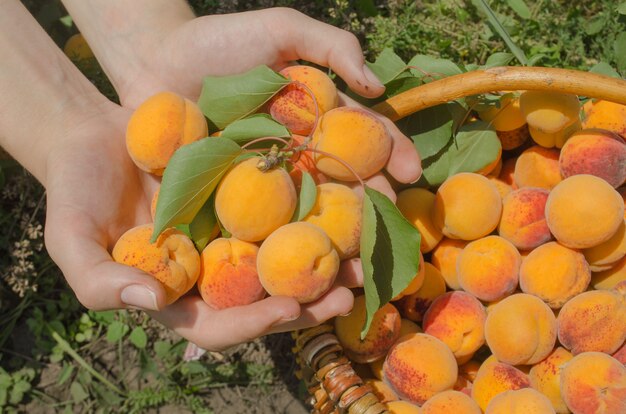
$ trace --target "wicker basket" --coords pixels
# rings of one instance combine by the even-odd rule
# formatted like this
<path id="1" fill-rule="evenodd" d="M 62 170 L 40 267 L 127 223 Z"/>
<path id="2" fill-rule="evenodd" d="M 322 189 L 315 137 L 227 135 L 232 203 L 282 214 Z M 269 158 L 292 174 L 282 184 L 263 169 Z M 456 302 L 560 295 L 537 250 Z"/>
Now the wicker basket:
<path id="1" fill-rule="evenodd" d="M 490 69 L 474 71 L 441 79 L 406 91 L 374 106 L 373 110 L 395 121 L 423 109 L 455 100 L 463 97 L 495 91 L 518 90 L 531 90 L 554 91 L 605 100 L 626 105 L 626 81 L 592 73 L 565 69 L 530 67 L 498 67 Z M 373 414 L 388 413 L 387 409 L 353 369 L 333 331 L 333 326 L 328 323 L 319 326 L 292 333 L 296 343 L 294 352 L 300 365 L 299 378 L 303 380 L 310 394 L 310 402 L 313 414 L 345 413 L 354 414 Z"/>

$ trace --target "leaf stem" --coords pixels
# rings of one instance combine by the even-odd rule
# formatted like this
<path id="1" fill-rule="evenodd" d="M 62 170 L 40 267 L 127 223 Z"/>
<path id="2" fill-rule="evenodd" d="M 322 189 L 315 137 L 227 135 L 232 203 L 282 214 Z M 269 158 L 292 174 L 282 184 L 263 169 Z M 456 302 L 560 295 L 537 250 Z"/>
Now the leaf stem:
<path id="1" fill-rule="evenodd" d="M 361 178 L 356 172 L 353 167 L 351 167 L 349 163 L 337 156 L 328 152 L 308 147 L 302 150 L 307 151 L 319 154 L 330 158 L 340 163 L 350 171 L 354 176 L 360 184 L 365 192 L 365 183 Z"/>

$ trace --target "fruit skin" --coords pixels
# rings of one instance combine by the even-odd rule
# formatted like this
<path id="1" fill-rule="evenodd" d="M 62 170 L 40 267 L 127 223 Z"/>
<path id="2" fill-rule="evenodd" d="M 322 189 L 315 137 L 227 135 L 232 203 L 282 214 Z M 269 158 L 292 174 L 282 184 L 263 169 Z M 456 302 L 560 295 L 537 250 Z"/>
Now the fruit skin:
<path id="1" fill-rule="evenodd" d="M 320 117 L 329 110 L 337 107 L 339 98 L 336 86 L 326 73 L 314 67 L 302 65 L 285 67 L 279 73 L 293 81 L 278 92 L 268 103 L 268 109 L 273 118 L 283 124 L 292 132 L 297 134 L 308 135 L 314 127 L 316 120 L 316 104 L 317 106 L 317 113 Z M 315 100 L 309 95 L 312 91 Z"/>
<path id="2" fill-rule="evenodd" d="M 362 201 L 353 190 L 344 185 L 336 183 L 325 183 L 317 186 L 317 197 L 314 205 L 309 213 L 302 221 L 316 225 L 324 230 L 331 240 L 341 260 L 356 256 L 359 251 L 362 220 Z"/>
<path id="3" fill-rule="evenodd" d="M 454 356 L 448 346 L 435 337 L 425 334 L 415 333 L 404 336 L 397 341 L 389 351 L 383 365 L 384 380 L 396 393 L 402 399 L 420 405 L 437 393 L 452 389 L 457 379 L 458 369 Z"/>
<path id="4" fill-rule="evenodd" d="M 458 257 L 462 251 L 469 242 L 462 240 L 446 238 L 443 238 L 441 242 L 436 246 L 431 255 L 431 259 L 432 265 L 438 269 L 445 280 L 447 286 L 451 289 L 456 290 L 460 290 L 461 286 L 458 279 L 457 264 Z"/>
<path id="5" fill-rule="evenodd" d="M 424 315 L 434 299 L 444 294 L 446 290 L 446 284 L 439 270 L 429 263 L 425 261 L 424 266 L 424 280 L 421 287 L 414 293 L 403 297 L 396 303 L 403 317 L 415 322 L 421 322 Z"/>
<path id="6" fill-rule="evenodd" d="M 128 123 L 126 133 L 126 145 L 130 157 L 139 168 L 147 172 L 161 176 L 173 153 L 180 147 L 208 136 L 208 126 L 203 114 L 195 103 L 177 94 L 170 92 L 160 92 L 150 97 L 135 109 Z"/>
<path id="7" fill-rule="evenodd" d="M 231 168 L 224 176 L 216 189 L 215 208 L 217 216 L 224 227 L 234 237 L 243 241 L 254 242 L 263 240 L 279 227 L 288 223 L 291 219 L 296 208 L 297 196 L 293 182 L 287 172 L 281 168 L 274 168 L 264 172 L 257 168 L 261 157 L 254 157 L 245 160 Z"/>
<path id="8" fill-rule="evenodd" d="M 531 382 L 526 374 L 512 365 L 503 362 L 499 362 L 496 357 L 492 355 L 482 363 L 477 373 L 471 389 L 471 396 L 478 404 L 483 411 L 485 411 L 490 401 L 497 395 L 508 390 L 516 390 L 529 387 Z"/>
<path id="9" fill-rule="evenodd" d="M 317 150 L 327 152 L 344 161 L 352 168 L 361 179 L 365 179 L 379 172 L 386 164 L 391 153 L 392 143 L 392 137 L 384 124 L 372 114 L 360 108 L 339 107 L 329 111 L 322 116 L 317 127 L 314 132 L 311 147 Z M 354 174 L 340 162 L 324 154 L 316 153 L 315 157 L 317 169 L 326 175 L 341 181 L 358 181 Z"/>
<path id="10" fill-rule="evenodd" d="M 207 304 L 215 309 L 223 309 L 235 306 L 241 306 L 250 304 L 264 298 L 266 293 L 260 282 L 256 267 L 257 254 L 259 249 L 257 245 L 232 238 L 219 238 L 208 244 L 201 253 L 201 270 L 197 285 L 202 298 Z"/>
<path id="11" fill-rule="evenodd" d="M 578 174 L 590 174 L 602 178 L 616 189 L 626 181 L 626 144 L 620 136 L 608 130 L 594 129 L 586 129 L 572 135 L 560 152 L 559 163 L 561 174 L 565 178 Z"/>
<path id="12" fill-rule="evenodd" d="M 626 256 L 626 220 L 625 218 L 614 235 L 606 241 L 596 246 L 583 250 L 583 253 L 592 271 L 597 272 L 611 269 L 619 260 Z"/>
<path id="13" fill-rule="evenodd" d="M 536 145 L 525 150 L 517 159 L 515 163 L 513 175 L 514 184 L 517 188 L 530 187 L 538 187 L 550 190 L 556 186 L 562 179 L 558 160 L 560 154 L 558 150 L 545 148 Z"/>
<path id="14" fill-rule="evenodd" d="M 495 396 L 490 402 L 485 411 L 485 414 L 555 414 L 555 410 L 552 406 L 550 401 L 546 396 L 531 388 L 525 388 L 517 390 L 509 390 Z"/>
<path id="15" fill-rule="evenodd" d="M 558 339 L 562 345 L 575 355 L 584 352 L 596 351 L 610 354 L 616 351 L 626 340 L 626 300 L 624 295 L 612 290 L 597 290 L 584 292 L 569 300 L 561 309 L 558 316 Z"/>
<path id="16" fill-rule="evenodd" d="M 391 414 L 421 414 L 421 410 L 419 406 L 410 403 L 406 401 L 397 400 L 399 401 L 390 401 L 385 404 L 387 411 Z"/>
<path id="17" fill-rule="evenodd" d="M 564 365 L 561 375 L 561 390 L 563 398 L 569 409 L 576 414 L 620 414 L 626 412 L 626 367 L 614 358 L 601 352 L 585 352 L 576 356 Z"/>
<path id="18" fill-rule="evenodd" d="M 476 173 L 459 173 L 448 178 L 437 190 L 432 216 L 433 223 L 440 229 L 444 235 L 450 238 L 468 240 L 474 240 L 485 236 L 493 231 L 499 223 L 502 210 L 502 203 L 500 195 L 496 187 L 488 178 Z"/>
<path id="19" fill-rule="evenodd" d="M 582 249 L 596 246 L 610 239 L 617 231 L 623 221 L 624 209 L 624 204 L 620 195 L 612 186 L 602 179 L 592 175 L 582 174 L 566 178 L 551 191 L 546 202 L 546 219 L 549 229 L 559 243 L 571 248 Z"/>
<path id="20" fill-rule="evenodd" d="M 430 398 L 422 407 L 422 414 L 447 414 L 451 413 L 464 414 L 481 414 L 480 407 L 467 395 L 461 392 L 452 390 L 448 390 L 437 394 Z"/>
<path id="21" fill-rule="evenodd" d="M 520 107 L 526 118 L 531 136 L 535 142 L 544 147 L 549 148 L 554 147 L 561 148 L 569 137 L 573 133 L 581 128 L 581 122 L 579 113 L 580 109 L 580 103 L 577 96 L 558 92 L 549 91 L 525 91 L 520 96 Z"/>
<path id="22" fill-rule="evenodd" d="M 557 322 L 553 312 L 542 300 L 532 295 L 522 293 L 513 295 L 504 299 L 495 305 L 489 310 L 485 325 L 485 335 L 486 341 L 493 354 L 501 361 L 512 365 L 529 364 L 535 364 L 548 356 L 554 347 L 557 336 Z"/>
<path id="23" fill-rule="evenodd" d="M 423 253 L 428 253 L 440 242 L 443 236 L 441 229 L 434 225 L 432 218 L 432 211 L 434 207 L 435 198 L 435 194 L 425 189 L 419 188 L 409 188 L 398 193 L 396 203 L 396 205 L 404 217 L 416 228 L 420 231 L 421 236 L 420 251 Z"/>
<path id="24" fill-rule="evenodd" d="M 549 242 L 529 252 L 528 256 L 523 260 L 520 270 L 520 287 L 523 292 L 537 296 L 544 301 L 553 309 L 559 309 L 569 300 L 587 289 L 591 276 L 591 272 L 583 254 L 578 251 L 563 246 L 556 242 Z"/>
<path id="25" fill-rule="evenodd" d="M 503 207 L 502 214 L 498 228 L 498 234 L 508 240 L 516 247 L 521 250 L 531 250 L 552 239 L 552 236 L 545 220 L 545 205 L 549 194 L 548 190 L 540 188 L 529 187 L 525 187 L 511 192 L 503 199 Z"/>
<path id="26" fill-rule="evenodd" d="M 271 295 L 282 295 L 292 297 L 302 304 L 313 302 L 326 293 L 333 283 L 339 268 L 339 258 L 330 240 L 323 230 L 312 224 L 304 222 L 293 222 L 276 229 L 262 244 L 257 255 L 257 269 L 261 283 L 267 292 Z"/>
<path id="27" fill-rule="evenodd" d="M 625 138 L 626 138 L 626 106 L 607 101 L 599 100 L 588 100 L 583 106 L 583 119 L 582 124 L 583 128 L 597 128 L 609 130 L 616 133 Z"/>
<path id="28" fill-rule="evenodd" d="M 529 373 L 530 382 L 532 387 L 548 397 L 557 414 L 567 414 L 569 411 L 561 395 L 560 383 L 561 371 L 564 365 L 573 358 L 572 354 L 562 347 L 556 347 L 553 351 L 547 358 L 531 367 Z"/>
<path id="29" fill-rule="evenodd" d="M 137 268 L 153 276 L 163 284 L 166 294 L 166 301 L 168 305 L 174 302 L 193 287 L 197 280 L 200 272 L 200 257 L 192 241 L 183 233 L 173 228 L 168 229 L 161 233 L 154 244 L 149 242 L 153 232 L 153 224 L 146 224 L 129 229 L 117 241 L 112 252 L 112 257 L 116 262 Z"/>
<path id="30" fill-rule="evenodd" d="M 401 318 L 399 312 L 391 303 L 387 303 L 375 313 L 369 330 L 364 339 L 360 340 L 360 333 L 366 319 L 365 295 L 355 297 L 352 312 L 346 316 L 339 316 L 335 318 L 335 333 L 350 360 L 360 363 L 372 362 L 385 356 L 388 350 L 400 336 Z"/>
<path id="31" fill-rule="evenodd" d="M 591 285 L 596 289 L 610 289 L 619 283 L 626 280 L 626 256 L 613 265 L 608 269 L 603 271 L 592 273 Z"/>

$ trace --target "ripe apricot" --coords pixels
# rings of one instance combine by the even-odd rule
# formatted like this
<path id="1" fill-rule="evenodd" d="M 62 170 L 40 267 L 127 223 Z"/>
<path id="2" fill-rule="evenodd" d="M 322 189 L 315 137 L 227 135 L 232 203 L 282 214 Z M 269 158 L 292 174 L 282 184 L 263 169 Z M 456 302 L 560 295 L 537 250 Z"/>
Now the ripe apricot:
<path id="1" fill-rule="evenodd" d="M 532 387 L 547 397 L 550 401 L 557 414 L 565 414 L 569 413 L 567 406 L 563 400 L 561 393 L 560 385 L 561 371 L 565 364 L 573 358 L 573 355 L 564 348 L 559 346 L 553 350 L 549 356 L 542 361 L 532 366 L 529 372 L 529 376 Z"/>
<path id="2" fill-rule="evenodd" d="M 425 402 L 422 407 L 422 414 L 448 414 L 452 413 L 465 414 L 481 414 L 480 407 L 471 398 L 471 397 L 461 392 L 453 390 L 449 390 L 438 393 Z"/>
<path id="3" fill-rule="evenodd" d="M 401 298 L 397 305 L 403 317 L 416 322 L 420 322 L 434 299 L 445 293 L 446 289 L 446 284 L 439 270 L 429 263 L 425 261 L 424 266 L 424 280 L 422 286 L 414 293 Z"/>
<path id="4" fill-rule="evenodd" d="M 162 175 L 164 170 L 175 151 L 180 147 L 208 136 L 208 126 L 203 114 L 195 103 L 172 92 L 160 92 L 150 97 L 137 107 L 129 120 L 126 132 L 126 144 L 129 155 L 138 167 L 143 170 L 158 175 Z"/>
<path id="5" fill-rule="evenodd" d="M 327 112 L 323 115 L 313 135 L 312 147 L 317 150 L 332 154 L 347 163 L 361 179 L 368 178 L 381 170 L 386 164 L 391 152 L 392 142 L 391 136 L 384 124 L 372 114 L 362 109 L 347 107 L 338 107 Z M 315 157 L 318 170 L 331 177 L 343 181 L 358 181 L 354 174 L 340 162 L 325 154 L 316 153 Z"/>
<path id="6" fill-rule="evenodd" d="M 611 102 L 602 100 L 588 100 L 583 107 L 583 117 L 582 124 L 583 128 L 598 128 L 612 131 L 626 138 L 626 106 Z"/>
<path id="7" fill-rule="evenodd" d="M 245 160 L 231 168 L 221 180 L 216 190 L 215 203 L 215 209 L 217 216 L 224 227 L 234 237 L 244 241 L 255 242 L 263 240 L 279 227 L 288 223 L 294 213 L 297 201 L 297 196 L 293 182 L 286 171 L 281 168 L 274 168 L 267 171 L 261 171 L 257 166 L 261 158 L 254 157 Z"/>
<path id="8" fill-rule="evenodd" d="M 545 148 L 538 146 L 534 146 L 525 150 L 517 159 L 514 170 L 513 177 L 515 184 L 518 188 L 527 187 L 538 187 L 550 190 L 562 180 L 558 162 L 559 158 L 559 150 Z"/>
<path id="9" fill-rule="evenodd" d="M 261 284 L 270 295 L 282 295 L 295 298 L 300 303 L 308 303 L 316 300 L 329 290 L 335 280 L 339 267 L 339 258 L 330 240 L 323 230 L 312 224 L 304 222 L 294 222 L 283 226 L 272 232 L 262 244 L 259 250 L 257 258 L 257 268 Z"/>
<path id="10" fill-rule="evenodd" d="M 432 211 L 434 207 L 435 199 L 435 194 L 423 188 L 409 188 L 398 193 L 396 203 L 396 205 L 405 218 L 415 227 L 419 230 L 421 237 L 420 251 L 423 253 L 429 253 L 439 242 L 443 236 L 441 229 L 434 224 L 432 218 Z"/>
<path id="11" fill-rule="evenodd" d="M 347 356 L 355 362 L 364 363 L 372 362 L 384 356 L 393 344 L 399 337 L 401 324 L 399 311 L 391 303 L 387 303 L 375 313 L 369 330 L 363 340 L 360 339 L 360 333 L 366 319 L 365 295 L 355 297 L 352 312 L 346 316 L 339 316 L 335 318 L 335 332 Z"/>
<path id="12" fill-rule="evenodd" d="M 338 94 L 336 86 L 326 73 L 314 67 L 302 65 L 286 67 L 279 72 L 292 82 L 279 91 L 268 103 L 268 109 L 273 118 L 283 124 L 293 133 L 307 135 L 312 131 L 316 121 L 316 114 L 321 117 L 324 113 L 338 106 Z M 315 98 L 314 101 L 311 92 Z"/>
<path id="13" fill-rule="evenodd" d="M 301 187 L 303 173 L 306 172 L 310 174 L 316 184 L 322 184 L 327 182 L 330 180 L 325 175 L 318 170 L 315 164 L 314 154 L 308 151 L 301 151 L 293 157 L 291 161 L 293 167 L 289 173 L 297 190 L 299 191 Z M 298 146 L 304 144 L 306 137 L 295 134 L 294 133 L 292 136 L 294 146 Z"/>
<path id="14" fill-rule="evenodd" d="M 460 240 L 447 238 L 443 238 L 439 244 L 435 248 L 432 252 L 431 259 L 432 265 L 438 269 L 445 280 L 446 285 L 451 289 L 456 290 L 460 290 L 461 286 L 458 279 L 457 264 L 458 257 L 462 251 L 469 242 L 464 240 Z"/>
<path id="15" fill-rule="evenodd" d="M 200 272 L 200 257 L 192 241 L 183 233 L 173 228 L 168 229 L 162 232 L 155 243 L 149 243 L 154 229 L 152 224 L 145 224 L 131 229 L 124 233 L 117 241 L 112 252 L 113 259 L 117 262 L 140 269 L 153 276 L 163 284 L 166 294 L 166 303 L 171 304 L 193 287 L 197 280 Z"/>
<path id="16" fill-rule="evenodd" d="M 243 306 L 257 301 L 263 298 L 266 293 L 260 282 L 256 267 L 256 261 L 259 248 L 255 244 L 232 238 L 219 238 L 208 244 L 201 253 L 201 269 L 198 281 L 198 289 L 204 301 L 210 306 L 216 309 L 222 309 L 235 306 Z"/>
<path id="17" fill-rule="evenodd" d="M 560 243 L 571 248 L 588 248 L 596 246 L 610 239 L 617 231 L 623 221 L 624 209 L 624 204 L 620 195 L 612 186 L 602 179 L 592 175 L 582 174 L 566 178 L 551 191 L 546 204 L 546 220 L 551 232 Z"/>
<path id="18" fill-rule="evenodd" d="M 317 186 L 317 198 L 310 212 L 302 221 L 316 225 L 325 231 L 329 237 L 341 260 L 357 255 L 359 251 L 362 219 L 362 201 L 353 190 L 344 185 L 336 183 L 325 183 Z"/>
<path id="19" fill-rule="evenodd" d="M 596 246 L 583 250 L 585 258 L 589 264 L 590 269 L 595 272 L 607 270 L 614 266 L 618 261 L 626 255 L 626 218 L 619 227 L 615 234 L 606 241 Z"/>
<path id="20" fill-rule="evenodd" d="M 549 193 L 546 189 L 531 187 L 524 187 L 509 193 L 503 200 L 503 207 L 502 214 L 498 228 L 498 234 L 509 241 L 516 247 L 521 250 L 530 250 L 550 240 L 552 236 L 545 220 L 545 206 Z"/>
<path id="21" fill-rule="evenodd" d="M 389 414 L 421 414 L 421 410 L 419 406 L 410 403 L 406 401 L 397 400 L 399 401 L 391 401 L 386 403 L 385 405 Z"/>
<path id="22" fill-rule="evenodd" d="M 509 390 L 495 396 L 490 402 L 485 410 L 485 414 L 555 414 L 555 411 L 551 404 L 550 400 L 543 394 L 531 388 L 525 388 L 517 390 Z"/>
<path id="23" fill-rule="evenodd" d="M 619 283 L 626 280 L 626 256 L 612 265 L 609 269 L 602 271 L 592 273 L 591 285 L 596 289 L 610 289 Z"/>
<path id="24" fill-rule="evenodd" d="M 577 96 L 558 92 L 546 91 L 524 91 L 520 97 L 520 107 L 526 118 L 531 136 L 535 142 L 544 147 L 550 148 L 553 147 L 561 148 L 572 133 L 581 128 L 581 123 L 579 114 L 580 108 L 580 103 Z"/>
<path id="25" fill-rule="evenodd" d="M 445 236 L 456 239 L 475 240 L 492 232 L 497 226 L 500 219 L 502 208 L 501 198 L 495 185 L 484 176 L 474 173 L 459 173 L 448 178 L 437 190 L 432 216 L 433 222 L 442 232 Z"/>
<path id="26" fill-rule="evenodd" d="M 439 392 L 452 389 L 457 378 L 458 370 L 455 358 L 448 346 L 435 337 L 426 334 L 416 333 L 407 335 L 399 339 L 389 351 L 383 366 L 384 381 L 395 391 L 400 398 L 416 404 L 422 404 Z"/>
<path id="27" fill-rule="evenodd" d="M 526 374 L 512 365 L 499 361 L 493 354 L 482 363 L 477 373 L 471 389 L 471 396 L 478 404 L 482 410 L 485 410 L 492 399 L 499 394 L 509 390 L 516 390 L 529 387 L 531 382 Z"/>

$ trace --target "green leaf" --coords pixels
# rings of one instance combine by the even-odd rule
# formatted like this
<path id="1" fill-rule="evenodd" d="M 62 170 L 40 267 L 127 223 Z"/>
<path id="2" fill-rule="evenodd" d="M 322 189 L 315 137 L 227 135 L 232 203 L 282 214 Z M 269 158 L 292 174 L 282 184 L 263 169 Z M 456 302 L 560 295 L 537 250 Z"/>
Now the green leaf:
<path id="1" fill-rule="evenodd" d="M 600 33 L 606 25 L 607 21 L 606 17 L 602 14 L 600 14 L 595 16 L 585 23 L 584 27 L 586 34 L 591 36 Z"/>
<path id="2" fill-rule="evenodd" d="M 366 62 L 366 64 L 383 84 L 387 84 L 398 77 L 403 72 L 408 68 L 406 64 L 391 48 L 385 48 L 379 55 L 374 63 Z"/>
<path id="3" fill-rule="evenodd" d="M 286 85 L 291 81 L 263 64 L 243 74 L 217 77 L 208 76 L 203 79 L 203 85 L 198 104 L 204 115 L 219 129 L 224 129 L 228 124 L 251 115 Z"/>
<path id="4" fill-rule="evenodd" d="M 626 2 L 622 2 L 624 3 L 619 4 L 617 8 L 617 12 L 622 15 L 626 15 Z"/>
<path id="5" fill-rule="evenodd" d="M 83 387 L 79 382 L 76 381 L 71 384 L 70 388 L 70 392 L 75 403 L 76 402 L 80 402 L 84 400 L 89 396 L 88 394 Z"/>
<path id="6" fill-rule="evenodd" d="M 9 393 L 9 403 L 15 405 L 19 404 L 23 400 L 24 396 L 31 388 L 31 384 L 28 382 L 23 380 L 19 380 L 14 384 Z"/>
<path id="7" fill-rule="evenodd" d="M 375 4 L 373 0 L 356 0 L 355 3 L 356 9 L 363 15 L 367 17 L 373 17 L 377 15 L 378 11 Z"/>
<path id="8" fill-rule="evenodd" d="M 449 60 L 445 59 L 437 58 L 430 56 L 419 54 L 413 57 L 408 63 L 412 74 L 426 82 L 445 77 L 463 73 L 463 72 L 456 64 Z"/>
<path id="9" fill-rule="evenodd" d="M 510 63 L 515 57 L 513 54 L 504 52 L 497 52 L 488 57 L 485 63 L 481 68 L 486 69 L 494 67 L 502 66 L 506 66 L 510 64 Z"/>
<path id="10" fill-rule="evenodd" d="M 472 0 L 472 2 L 476 8 L 482 11 L 486 16 L 489 23 L 506 44 L 509 49 L 515 56 L 520 63 L 525 66 L 527 65 L 527 59 L 524 53 L 515 43 L 494 12 L 490 7 L 485 0 Z"/>
<path id="11" fill-rule="evenodd" d="M 113 321 L 108 328 L 106 337 L 109 342 L 118 342 L 129 330 L 129 326 L 119 321 Z"/>
<path id="12" fill-rule="evenodd" d="M 405 289 L 418 272 L 421 235 L 417 229 L 405 219 L 391 200 L 381 193 L 366 186 L 363 207 L 363 220 L 360 246 L 361 258 L 364 276 L 364 283 L 366 306 L 366 320 L 361 332 L 361 340 L 367 334 L 375 312 Z"/>
<path id="13" fill-rule="evenodd" d="M 517 15 L 524 19 L 529 19 L 531 16 L 531 12 L 530 10 L 524 1 L 525 0 L 507 0 L 508 5 L 514 10 Z"/>
<path id="14" fill-rule="evenodd" d="M 129 336 L 130 342 L 138 348 L 141 349 L 145 348 L 147 344 L 147 336 L 144 330 L 141 326 L 136 326 L 131 332 Z"/>
<path id="15" fill-rule="evenodd" d="M 423 162 L 423 177 L 429 186 L 437 186 L 444 182 L 448 177 L 460 172 L 475 172 L 485 167 L 497 158 L 501 149 L 501 144 L 495 131 L 489 127 L 487 123 L 480 121 L 462 126 L 452 142 L 436 156 Z"/>
<path id="16" fill-rule="evenodd" d="M 595 65 L 589 70 L 590 72 L 612 77 L 620 79 L 621 77 L 619 73 L 609 64 L 605 62 L 600 62 Z"/>
<path id="17" fill-rule="evenodd" d="M 63 364 L 63 368 L 59 374 L 57 381 L 57 385 L 62 385 L 70 378 L 73 373 L 74 369 L 74 365 L 68 364 Z"/>
<path id="18" fill-rule="evenodd" d="M 238 120 L 232 123 L 225 128 L 220 135 L 221 138 L 226 138 L 234 141 L 239 144 L 243 144 L 252 140 L 263 137 L 272 137 L 289 138 L 291 135 L 286 127 L 273 119 L 269 114 L 256 114 L 246 118 Z"/>
<path id="19" fill-rule="evenodd" d="M 302 181 L 299 195 L 295 211 L 292 217 L 291 222 L 300 221 L 306 217 L 314 206 L 317 196 L 317 187 L 312 177 L 308 172 L 304 171 L 302 175 Z"/>
<path id="20" fill-rule="evenodd" d="M 210 240 L 215 228 L 217 224 L 217 220 L 214 208 L 214 202 L 215 198 L 213 193 L 205 203 L 189 225 L 188 228 L 190 235 L 190 237 L 193 241 L 198 251 L 202 251 L 206 246 Z"/>
<path id="21" fill-rule="evenodd" d="M 527 63 L 527 66 L 536 66 L 537 62 L 538 63 L 545 58 L 548 57 L 547 55 L 542 53 L 538 53 L 530 56 Z"/>
<path id="22" fill-rule="evenodd" d="M 388 98 L 396 95 L 405 91 L 421 85 L 423 82 L 421 78 L 415 77 L 411 75 L 406 77 L 399 77 L 390 82 L 386 85 L 385 96 Z"/>
<path id="23" fill-rule="evenodd" d="M 614 44 L 615 57 L 616 61 L 617 69 L 622 72 L 626 71 L 626 32 L 621 32 L 617 37 Z"/>
<path id="24" fill-rule="evenodd" d="M 162 359 L 167 356 L 168 356 L 171 348 L 171 344 L 169 342 L 165 341 L 156 341 L 153 346 L 155 353 L 157 357 Z"/>
<path id="25" fill-rule="evenodd" d="M 154 230 L 151 241 L 154 242 L 158 236 L 164 229 L 180 224 L 191 223 L 197 214 L 213 192 L 222 177 L 242 151 L 241 147 L 229 139 L 209 137 L 184 146 L 178 149 L 171 158 L 164 173 L 157 203 Z"/>

